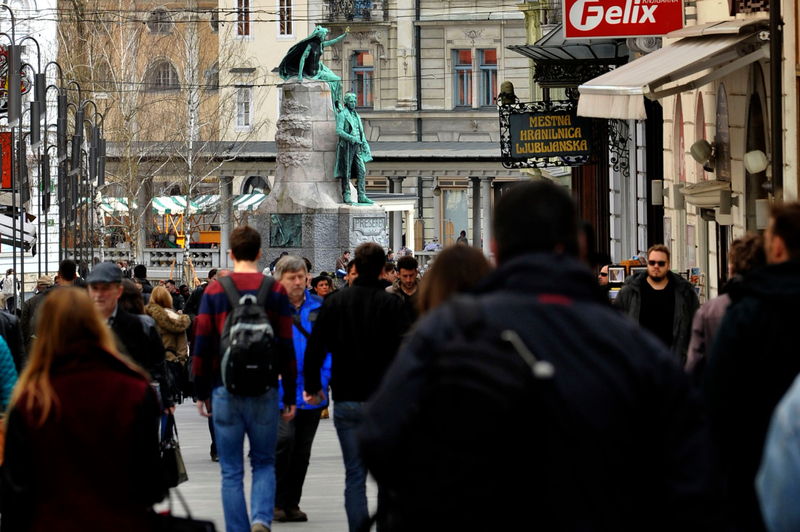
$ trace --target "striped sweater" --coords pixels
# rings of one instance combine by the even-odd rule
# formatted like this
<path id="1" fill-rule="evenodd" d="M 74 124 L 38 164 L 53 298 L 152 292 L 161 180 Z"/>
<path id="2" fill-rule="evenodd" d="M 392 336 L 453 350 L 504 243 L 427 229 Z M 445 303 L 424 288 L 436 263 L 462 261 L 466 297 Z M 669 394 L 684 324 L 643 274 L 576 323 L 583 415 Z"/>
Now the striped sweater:
<path id="1" fill-rule="evenodd" d="M 197 399 L 204 400 L 209 398 L 212 388 L 222 384 L 220 367 L 221 359 L 219 344 L 226 318 L 231 310 L 230 304 L 221 284 L 216 281 L 207 286 L 200 305 L 200 310 L 194 323 L 195 343 L 193 366 Z M 276 334 L 276 361 L 284 387 L 284 404 L 296 405 L 296 397 L 293 392 L 296 386 L 297 368 L 293 342 L 293 327 L 291 303 L 285 289 L 280 282 L 275 282 L 266 303 L 266 310 Z M 264 276 L 260 273 L 233 273 L 231 276 L 241 295 L 249 294 L 256 295 Z M 278 387 L 278 377 L 276 373 L 273 385 Z"/>

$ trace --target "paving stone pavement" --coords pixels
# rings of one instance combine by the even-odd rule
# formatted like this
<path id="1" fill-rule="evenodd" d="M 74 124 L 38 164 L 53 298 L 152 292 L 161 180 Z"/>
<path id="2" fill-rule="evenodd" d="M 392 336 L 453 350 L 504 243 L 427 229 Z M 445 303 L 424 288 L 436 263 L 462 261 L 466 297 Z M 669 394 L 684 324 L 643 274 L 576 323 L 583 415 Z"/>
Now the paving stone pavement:
<path id="1" fill-rule="evenodd" d="M 321 420 L 312 450 L 311 459 L 300 507 L 310 516 L 307 523 L 274 523 L 273 532 L 303 532 L 310 531 L 347 532 L 347 521 L 344 509 L 344 468 L 339 445 L 332 419 Z M 175 414 L 182 454 L 190 479 L 178 487 L 194 517 L 214 521 L 219 532 L 225 531 L 220 489 L 221 485 L 219 464 L 211 461 L 209 453 L 210 439 L 205 418 L 201 418 L 194 403 L 190 401 L 177 406 Z M 371 514 L 376 510 L 377 487 L 370 478 L 368 493 Z M 248 506 L 250 493 L 251 473 L 247 462 L 245 463 L 245 487 Z M 177 500 L 173 495 L 173 507 L 175 515 L 186 515 Z M 156 508 L 165 508 L 164 503 Z M 249 445 L 245 441 L 245 451 Z"/>

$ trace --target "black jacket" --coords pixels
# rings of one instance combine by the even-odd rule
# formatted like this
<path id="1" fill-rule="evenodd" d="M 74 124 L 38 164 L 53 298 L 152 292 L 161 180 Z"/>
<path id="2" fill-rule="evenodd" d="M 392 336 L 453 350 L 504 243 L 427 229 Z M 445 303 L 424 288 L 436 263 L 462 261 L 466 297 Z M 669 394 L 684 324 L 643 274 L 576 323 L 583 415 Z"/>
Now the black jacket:
<path id="1" fill-rule="evenodd" d="M 800 371 L 800 359 L 795 333 L 800 320 L 800 260 L 765 267 L 755 271 L 729 289 L 732 302 L 719 327 L 711 349 L 703 388 L 708 404 L 712 431 L 727 478 L 727 484 L 736 519 L 742 530 L 755 531 L 764 530 L 754 488 L 754 479 L 761 461 L 764 442 L 773 411 Z"/>
<path id="2" fill-rule="evenodd" d="M 148 304 L 154 287 L 151 285 L 147 279 L 139 278 L 134 278 L 135 281 L 142 285 L 142 293 L 144 301 L 145 306 Z"/>
<path id="3" fill-rule="evenodd" d="M 312 395 L 321 389 L 320 370 L 328 352 L 332 353 L 332 389 L 337 401 L 366 402 L 375 390 L 398 350 L 402 336 L 406 333 L 410 325 L 403 301 L 395 295 L 387 293 L 378 280 L 372 281 L 359 277 L 349 289 L 336 291 L 324 300 L 305 353 L 304 368 L 305 390 Z"/>
<path id="4" fill-rule="evenodd" d="M 26 352 L 30 351 L 35 330 L 36 323 L 35 319 L 37 310 L 49 291 L 53 289 L 52 287 L 38 293 L 26 301 L 22 306 L 21 326 L 22 330 L 22 334 Z"/>
<path id="5" fill-rule="evenodd" d="M 183 311 L 185 304 L 184 297 L 180 293 L 176 291 L 176 292 L 170 294 L 172 298 L 173 306 L 173 310 L 177 312 L 178 311 Z"/>
<path id="6" fill-rule="evenodd" d="M 719 531 L 722 517 L 721 480 L 715 471 L 712 445 L 700 396 L 674 359 L 655 337 L 608 306 L 588 268 L 571 258 L 549 254 L 529 254 L 503 264 L 475 289 L 486 330 L 498 333 L 506 329 L 514 330 L 538 358 L 553 363 L 556 372 L 550 381 L 537 381 L 535 392 L 548 399 L 524 401 L 516 419 L 492 434 L 485 434 L 494 417 L 470 418 L 474 405 L 486 396 L 477 387 L 471 395 L 447 398 L 434 442 L 451 442 L 452 454 L 462 453 L 461 440 L 486 441 L 482 463 L 455 495 L 462 511 L 445 514 L 441 508 L 430 515 L 415 515 L 412 521 L 429 523 L 428 518 L 474 529 L 497 522 L 540 523 L 542 530 L 618 531 Z M 394 484 L 419 457 L 403 443 L 421 411 L 440 407 L 420 401 L 437 356 L 455 334 L 457 309 L 447 303 L 422 317 L 401 350 L 373 398 L 360 431 L 361 454 L 380 485 Z M 487 513 L 484 500 L 475 500 L 470 494 L 489 485 L 503 504 Z M 530 378 L 530 371 L 520 374 L 520 379 Z M 512 485 L 497 479 L 515 479 Z M 454 496 L 443 492 L 441 498 Z"/>
<path id="7" fill-rule="evenodd" d="M 118 306 L 116 317 L 113 322 L 112 329 L 118 341 L 118 348 L 128 355 L 149 373 L 154 382 L 158 382 L 161 392 L 162 402 L 165 408 L 171 407 L 174 403 L 171 396 L 165 358 L 165 350 L 154 322 L 149 327 L 140 316 L 129 313 Z"/>
<path id="8" fill-rule="evenodd" d="M 26 357 L 20 325 L 18 318 L 10 313 L 0 310 L 0 334 L 9 346 L 18 374 L 20 374 L 25 363 Z"/>
<path id="9" fill-rule="evenodd" d="M 691 334 L 692 321 L 695 313 L 700 305 L 698 296 L 692 284 L 678 275 L 667 271 L 668 282 L 674 286 L 675 300 L 675 313 L 673 325 L 673 342 L 670 350 L 683 366 L 686 361 Z M 647 273 L 642 273 L 634 276 L 622 289 L 615 300 L 615 305 L 638 323 L 641 307 L 641 292 L 643 283 L 647 282 Z"/>
<path id="10" fill-rule="evenodd" d="M 209 283 L 204 282 L 192 292 L 186 301 L 183 309 L 185 314 L 188 314 L 193 321 L 197 316 L 204 293 Z"/>

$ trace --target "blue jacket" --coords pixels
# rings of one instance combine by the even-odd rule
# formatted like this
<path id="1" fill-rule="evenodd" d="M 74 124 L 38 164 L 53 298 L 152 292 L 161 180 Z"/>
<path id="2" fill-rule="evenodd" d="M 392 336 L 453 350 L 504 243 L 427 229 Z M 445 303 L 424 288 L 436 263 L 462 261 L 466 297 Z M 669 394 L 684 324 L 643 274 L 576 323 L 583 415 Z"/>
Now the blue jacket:
<path id="1" fill-rule="evenodd" d="M 328 403 L 327 398 L 317 406 L 310 405 L 304 401 L 302 396 L 304 388 L 304 361 L 307 342 L 306 336 L 293 324 L 293 333 L 294 345 L 297 363 L 297 408 L 307 410 L 326 407 Z M 310 294 L 306 289 L 304 302 L 300 307 L 299 312 L 303 328 L 310 334 L 323 300 L 318 296 Z M 321 373 L 322 389 L 327 392 L 331 376 L 332 357 L 330 353 L 328 353 L 322 366 Z M 282 381 L 280 387 L 280 397 L 283 397 Z M 283 408 L 282 399 L 279 407 Z M 294 313 L 298 312 L 292 307 Z"/>
<path id="2" fill-rule="evenodd" d="M 17 373 L 13 357 L 9 348 L 5 340 L 0 336 L 0 403 L 3 412 L 6 410 L 13 388 L 17 381 Z"/>

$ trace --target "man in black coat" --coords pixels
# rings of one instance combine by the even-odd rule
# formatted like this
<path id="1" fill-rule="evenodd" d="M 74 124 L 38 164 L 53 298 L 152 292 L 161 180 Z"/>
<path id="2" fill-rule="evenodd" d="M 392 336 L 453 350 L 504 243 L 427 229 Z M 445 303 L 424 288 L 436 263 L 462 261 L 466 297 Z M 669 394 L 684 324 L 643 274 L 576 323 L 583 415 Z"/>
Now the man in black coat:
<path id="1" fill-rule="evenodd" d="M 366 493 L 367 470 L 361 459 L 355 433 L 362 422 L 364 409 L 396 353 L 402 337 L 410 326 L 409 318 L 401 299 L 385 291 L 379 280 L 386 260 L 383 249 L 377 243 L 365 243 L 356 248 L 354 263 L 358 275 L 348 289 L 335 292 L 326 298 L 321 308 L 306 349 L 304 364 L 304 398 L 307 403 L 317 406 L 321 394 L 328 392 L 322 389 L 320 370 L 328 352 L 332 357 L 331 389 L 336 401 L 333 411 L 334 423 L 342 449 L 346 472 L 345 504 L 350 530 L 366 530 L 370 527 Z"/>
<path id="2" fill-rule="evenodd" d="M 134 267 L 134 281 L 142 286 L 142 293 L 145 305 L 148 305 L 150 297 L 153 290 L 153 287 L 147 279 L 147 270 L 145 265 L 140 264 Z"/>
<path id="3" fill-rule="evenodd" d="M 18 375 L 20 374 L 24 366 L 26 359 L 26 352 L 24 347 L 20 324 L 18 318 L 14 315 L 3 310 L 0 310 L 0 335 L 6 342 L 11 352 Z"/>
<path id="4" fill-rule="evenodd" d="M 94 267 L 87 280 L 90 295 L 98 311 L 114 333 L 118 348 L 149 372 L 154 381 L 159 383 L 160 394 L 163 407 L 167 410 L 174 409 L 174 404 L 171 394 L 165 360 L 165 351 L 160 337 L 149 328 L 140 317 L 129 313 L 118 305 L 118 301 L 123 291 L 122 283 L 122 272 L 116 264 L 105 262 Z"/>
<path id="5" fill-rule="evenodd" d="M 715 473 L 712 445 L 700 397 L 676 361 L 655 337 L 608 306 L 588 268 L 577 260 L 577 218 L 574 203 L 566 191 L 547 181 L 520 185 L 503 196 L 496 207 L 492 247 L 499 265 L 467 298 L 437 307 L 419 321 L 373 397 L 360 433 L 361 450 L 374 477 L 392 496 L 384 519 L 394 530 L 408 530 L 422 523 L 426 529 L 515 529 L 527 526 L 543 530 L 618 531 L 721 531 L 721 480 Z M 510 385 L 501 389 L 484 386 L 486 373 L 508 375 Z M 440 393 L 443 384 L 458 394 Z M 478 320 L 464 319 L 471 312 Z"/>
<path id="6" fill-rule="evenodd" d="M 692 284 L 670 271 L 670 251 L 665 245 L 654 245 L 648 251 L 647 273 L 635 275 L 625 285 L 615 299 L 614 305 L 662 340 L 682 366 L 686 362 L 693 318 L 700 305 L 698 296 Z"/>
<path id="7" fill-rule="evenodd" d="M 702 391 L 707 399 L 712 432 L 726 476 L 734 519 L 743 531 L 765 531 L 755 493 L 754 480 L 761 460 L 764 443 L 773 411 L 800 371 L 796 331 L 800 314 L 800 203 L 774 205 L 768 228 L 764 234 L 764 246 L 768 265 L 752 272 L 730 289 L 731 304 L 718 329 L 710 354 Z"/>

